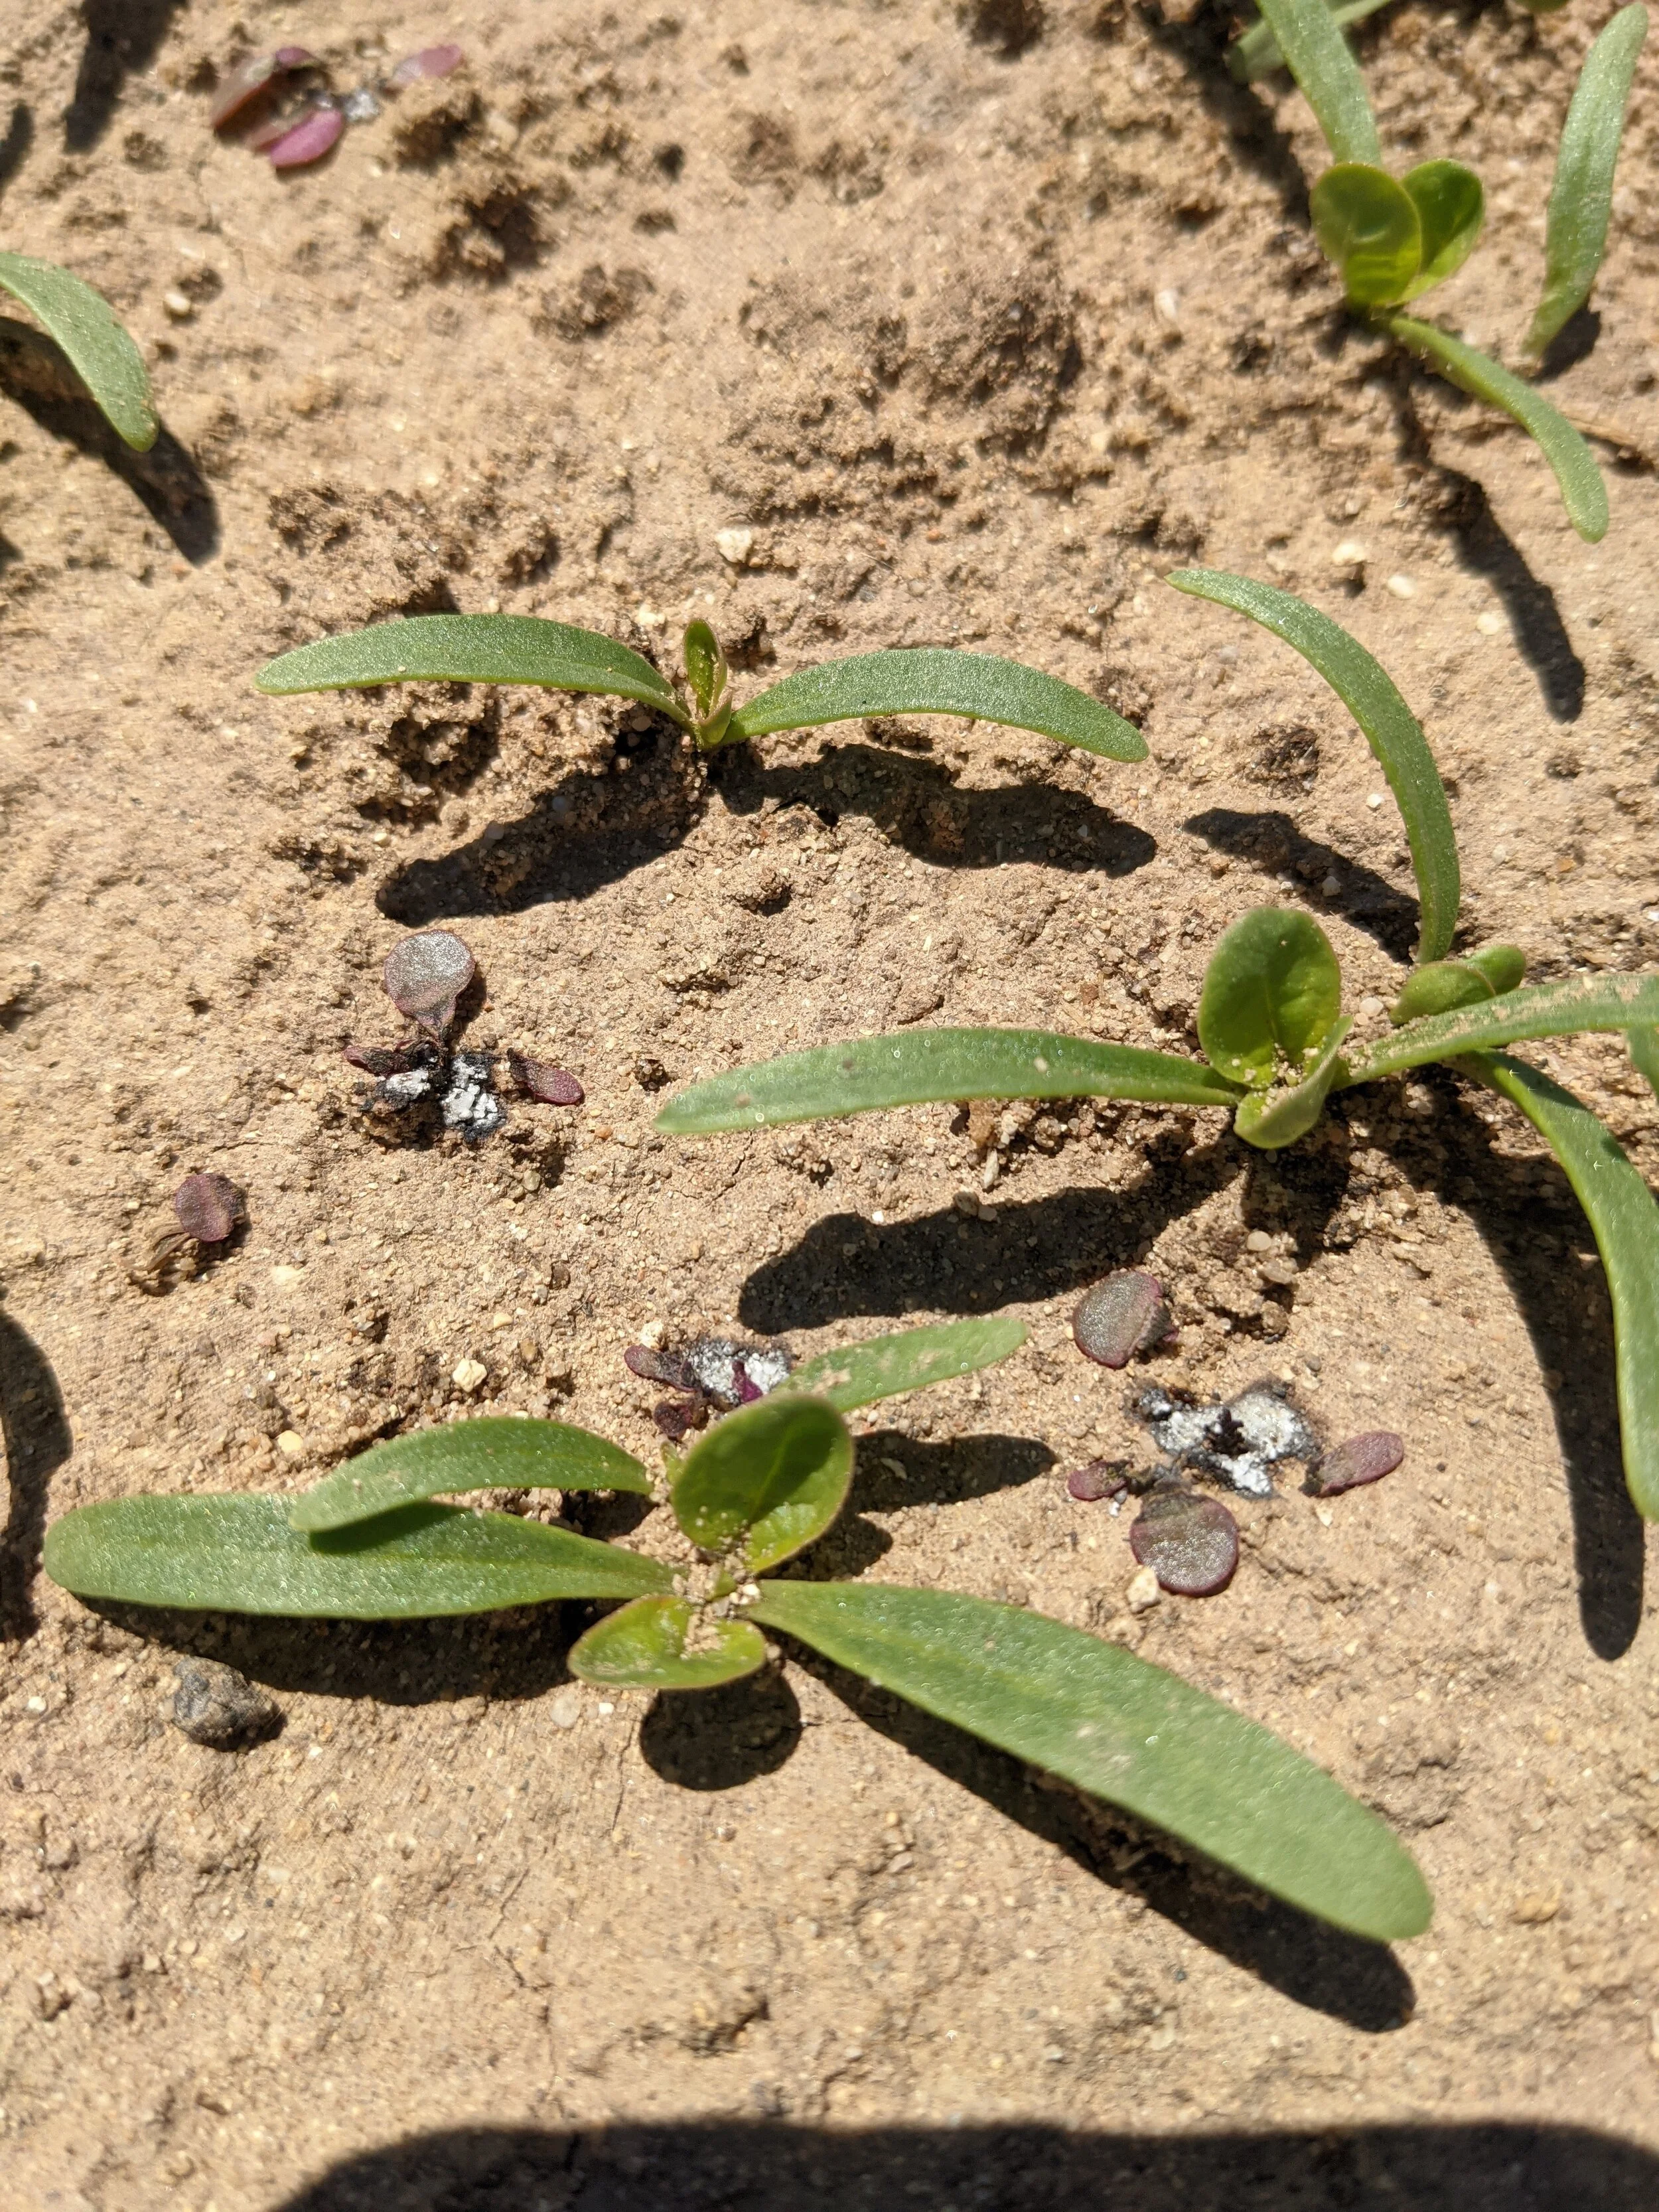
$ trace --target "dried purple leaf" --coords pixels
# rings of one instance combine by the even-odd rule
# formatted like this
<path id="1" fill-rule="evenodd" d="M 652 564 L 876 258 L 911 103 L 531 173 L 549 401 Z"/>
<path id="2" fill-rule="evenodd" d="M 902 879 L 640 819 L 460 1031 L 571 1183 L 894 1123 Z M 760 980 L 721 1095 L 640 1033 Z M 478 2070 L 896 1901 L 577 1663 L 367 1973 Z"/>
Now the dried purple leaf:
<path id="1" fill-rule="evenodd" d="M 345 118 L 337 106 L 318 106 L 313 108 L 273 141 L 261 147 L 275 167 L 283 169 L 308 165 L 319 160 L 333 148 L 345 129 Z"/>
<path id="2" fill-rule="evenodd" d="M 278 77 L 318 64 L 318 58 L 302 46 L 290 46 L 243 61 L 225 80 L 210 112 L 211 127 L 218 131 L 239 114 L 255 97 Z"/>
<path id="3" fill-rule="evenodd" d="M 583 1103 L 586 1095 L 582 1085 L 573 1074 L 548 1062 L 538 1060 L 514 1051 L 507 1054 L 507 1066 L 514 1081 L 532 1097 L 541 1103 L 562 1106 L 574 1106 Z"/>
<path id="4" fill-rule="evenodd" d="M 1122 1369 L 1134 1353 L 1149 1349 L 1168 1333 L 1172 1318 L 1159 1281 L 1139 1271 L 1120 1271 L 1107 1277 L 1087 1292 L 1077 1308 L 1073 1321 L 1074 1340 L 1087 1358 L 1110 1369 Z"/>
<path id="5" fill-rule="evenodd" d="M 1322 1455 L 1310 1474 L 1306 1487 L 1310 1495 L 1329 1496 L 1376 1481 L 1401 1465 L 1406 1449 L 1404 1437 L 1395 1431 L 1368 1431 L 1341 1442 Z"/>
<path id="6" fill-rule="evenodd" d="M 216 1174 L 192 1174 L 183 1181 L 173 1195 L 173 1209 L 185 1234 L 204 1244 L 217 1244 L 228 1240 L 244 1215 L 243 1194 L 229 1179 Z"/>
<path id="7" fill-rule="evenodd" d="M 1072 1472 L 1066 1480 L 1068 1495 L 1079 1502 L 1095 1502 L 1121 1494 L 1128 1487 L 1127 1463 L 1096 1458 Z"/>
<path id="8" fill-rule="evenodd" d="M 345 1061 L 379 1079 L 406 1073 L 414 1068 L 429 1066 L 435 1056 L 432 1047 L 424 1043 L 414 1043 L 392 1048 L 380 1048 L 358 1044 L 349 1041 L 342 1050 Z"/>
<path id="9" fill-rule="evenodd" d="M 684 1355 L 641 1344 L 627 1346 L 623 1354 L 625 1364 L 634 1375 L 699 1398 L 702 1395 L 702 1386 Z"/>
<path id="10" fill-rule="evenodd" d="M 441 44 L 420 51 L 406 58 L 397 65 L 386 81 L 390 88 L 403 88 L 424 78 L 439 77 L 452 72 L 464 60 L 463 50 L 455 44 Z"/>
<path id="11" fill-rule="evenodd" d="M 671 1443 L 678 1443 L 690 1432 L 706 1425 L 708 1416 L 708 1403 L 699 1396 L 690 1400 L 660 1401 L 653 1407 L 653 1419 L 661 1433 Z"/>
<path id="12" fill-rule="evenodd" d="M 1148 1494 L 1128 1535 L 1136 1561 L 1152 1569 L 1162 1589 L 1173 1594 L 1197 1596 L 1212 1595 L 1227 1586 L 1238 1561 L 1238 1534 L 1235 1517 L 1220 1501 L 1174 1483 L 1158 1486 Z"/>
<path id="13" fill-rule="evenodd" d="M 459 936 L 444 930 L 428 930 L 404 939 L 388 955 L 383 967 L 383 987 L 400 1013 L 416 1021 L 435 1036 L 444 1037 L 453 1022 L 457 1000 L 475 974 L 475 962 L 471 950 Z"/>

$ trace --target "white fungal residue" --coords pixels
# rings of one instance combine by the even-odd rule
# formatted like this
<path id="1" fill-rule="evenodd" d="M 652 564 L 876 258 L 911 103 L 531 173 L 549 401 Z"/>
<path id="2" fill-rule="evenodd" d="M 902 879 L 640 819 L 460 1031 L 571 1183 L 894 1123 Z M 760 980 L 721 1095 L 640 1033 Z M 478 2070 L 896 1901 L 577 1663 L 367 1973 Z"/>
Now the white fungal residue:
<path id="1" fill-rule="evenodd" d="M 425 1067 L 419 1067 L 387 1077 L 378 1085 L 379 1097 L 386 1103 L 400 1109 L 413 1104 L 429 1095 L 433 1086 L 433 1071 Z"/>
<path id="2" fill-rule="evenodd" d="M 777 1389 L 789 1376 L 792 1364 L 787 1353 L 774 1347 L 745 1352 L 742 1358 L 743 1369 L 753 1386 L 763 1396 Z"/>
<path id="3" fill-rule="evenodd" d="M 490 1062 L 485 1055 L 463 1053 L 455 1054 L 441 1108 L 445 1127 L 458 1129 L 468 1142 L 478 1142 L 498 1128 L 506 1119 L 505 1110 L 489 1085 Z"/>
<path id="4" fill-rule="evenodd" d="M 1148 1425 L 1157 1443 L 1176 1465 L 1184 1464 L 1216 1477 L 1243 1494 L 1262 1498 L 1273 1494 L 1272 1466 L 1284 1459 L 1310 1460 L 1318 1454 L 1318 1440 L 1310 1426 L 1278 1385 L 1260 1382 L 1228 1403 L 1206 1406 L 1187 1403 L 1155 1387 L 1142 1392 L 1133 1408 Z"/>

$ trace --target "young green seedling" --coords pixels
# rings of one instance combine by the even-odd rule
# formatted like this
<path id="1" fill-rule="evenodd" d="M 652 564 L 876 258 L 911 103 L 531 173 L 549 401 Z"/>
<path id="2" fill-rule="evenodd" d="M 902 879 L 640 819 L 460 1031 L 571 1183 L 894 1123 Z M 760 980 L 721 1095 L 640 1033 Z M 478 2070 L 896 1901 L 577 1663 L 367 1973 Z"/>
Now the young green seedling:
<path id="1" fill-rule="evenodd" d="M 56 1581 L 85 1596 L 152 1606 L 358 1619 L 420 1619 L 566 1599 L 623 1602 L 581 1636 L 568 1656 L 572 1673 L 602 1687 L 684 1692 L 732 1681 L 766 1663 L 763 1628 L 787 1637 L 942 1719 L 1153 1823 L 1293 1905 L 1375 1941 L 1422 1933 L 1433 1908 L 1418 1866 L 1382 1822 L 1310 1761 L 1253 1721 L 1118 1646 L 1017 1607 L 953 1593 L 772 1575 L 830 1529 L 846 1503 L 854 1469 L 854 1443 L 832 1398 L 792 1389 L 730 1414 L 681 1458 L 669 1453 L 668 1504 L 688 1554 L 684 1568 L 535 1522 L 430 1504 L 432 1495 L 515 1482 L 647 1490 L 645 1468 L 600 1437 L 541 1422 L 488 1419 L 453 1425 L 363 1455 L 301 1497 L 143 1497 L 74 1510 L 48 1531 L 45 1563 Z M 872 1354 L 894 1389 L 938 1378 L 943 1330 L 896 1336 Z"/>
<path id="2" fill-rule="evenodd" d="M 1423 916 L 1418 961 L 1392 1010 L 1392 1033 L 1355 1044 L 1335 952 L 1316 921 L 1297 911 L 1264 907 L 1246 915 L 1222 935 L 1204 978 L 1196 1024 L 1203 1060 L 1037 1030 L 917 1029 L 793 1054 L 701 1082 L 668 1102 L 655 1125 L 670 1134 L 706 1134 L 935 1102 L 1091 1096 L 1227 1109 L 1244 1140 L 1267 1150 L 1295 1143 L 1317 1122 L 1328 1094 L 1441 1061 L 1496 1090 L 1530 1120 L 1563 1167 L 1595 1235 L 1612 1295 L 1625 1469 L 1631 1495 L 1644 1515 L 1659 1519 L 1659 1206 L 1606 1127 L 1571 1093 L 1503 1047 L 1590 1030 L 1626 1033 L 1639 1066 L 1659 1068 L 1650 1032 L 1659 1022 L 1659 975 L 1595 975 L 1524 987 L 1524 957 L 1514 947 L 1493 945 L 1465 957 L 1446 958 L 1456 921 L 1459 878 L 1455 843 L 1443 790 L 1422 732 L 1395 685 L 1354 639 L 1292 596 L 1218 571 L 1182 571 L 1170 582 L 1249 614 L 1299 649 L 1338 691 L 1381 760 L 1407 818 Z"/>
<path id="3" fill-rule="evenodd" d="M 1556 475 L 1570 520 L 1592 543 L 1604 536 L 1609 520 L 1605 485 L 1584 439 L 1536 390 L 1463 341 L 1405 311 L 1407 305 L 1455 273 L 1473 250 L 1485 219 L 1480 179 L 1462 164 L 1441 159 L 1423 162 L 1397 179 L 1382 167 L 1379 140 L 1361 76 L 1338 26 L 1367 9 L 1332 9 L 1324 0 L 1261 0 L 1262 25 L 1306 96 L 1335 160 L 1311 188 L 1310 204 L 1319 243 L 1341 274 L 1350 308 L 1460 387 L 1504 410 L 1536 441 Z M 1645 9 L 1631 4 L 1616 15 L 1588 56 L 1563 133 L 1550 206 L 1544 291 L 1525 344 L 1535 358 L 1587 298 L 1605 252 L 1613 173 L 1632 70 L 1646 28 Z"/>
<path id="4" fill-rule="evenodd" d="M 137 347 L 100 295 L 64 268 L 14 253 L 0 253 L 0 286 L 29 308 L 62 350 L 104 416 L 129 447 L 144 453 L 153 446 L 159 433 L 149 376 Z"/>
<path id="5" fill-rule="evenodd" d="M 684 633 L 684 694 L 640 654 L 599 634 L 532 617 L 436 615 L 387 622 L 300 647 L 268 664 L 255 679 L 259 690 L 276 696 L 427 679 L 520 684 L 627 698 L 648 707 L 690 733 L 702 751 L 769 734 L 848 720 L 918 713 L 958 715 L 1028 730 L 1109 758 L 1131 763 L 1146 757 L 1146 743 L 1136 728 L 1106 706 L 1053 676 L 995 657 L 939 647 L 860 654 L 798 672 L 738 707 L 728 696 L 729 672 L 724 652 L 708 623 L 694 620 Z"/>

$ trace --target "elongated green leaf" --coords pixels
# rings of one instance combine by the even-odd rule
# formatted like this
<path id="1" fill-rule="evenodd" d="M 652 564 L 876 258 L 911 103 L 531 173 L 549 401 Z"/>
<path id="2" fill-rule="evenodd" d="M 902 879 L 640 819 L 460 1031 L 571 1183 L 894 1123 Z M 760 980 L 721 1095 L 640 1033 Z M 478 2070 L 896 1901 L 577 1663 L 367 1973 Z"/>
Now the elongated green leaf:
<path id="1" fill-rule="evenodd" d="M 652 1479 L 638 1460 L 602 1437 L 576 1427 L 550 1421 L 487 1417 L 429 1429 L 380 1443 L 347 1462 L 291 1502 L 288 1516 L 294 1528 L 313 1533 L 350 1525 L 410 1503 L 489 1488 L 602 1489 L 650 1494 Z"/>
<path id="2" fill-rule="evenodd" d="M 1646 9 L 1637 3 L 1621 8 L 1599 34 L 1585 59 L 1563 130 L 1548 208 L 1544 288 L 1524 343 L 1529 355 L 1538 356 L 1589 297 L 1605 254 L 1614 175 L 1632 82 L 1648 26 Z"/>
<path id="3" fill-rule="evenodd" d="M 1484 191 L 1477 175 L 1462 164 L 1448 160 L 1435 160 L 1413 167 L 1401 181 L 1417 209 L 1421 234 L 1420 265 L 1405 296 L 1413 298 L 1446 279 L 1462 264 L 1480 238 L 1484 219 Z"/>
<path id="4" fill-rule="evenodd" d="M 1238 82 L 1255 82 L 1285 64 L 1270 26 L 1259 19 L 1227 50 L 1228 69 Z M 1390 0 L 1325 0 L 1334 21 L 1340 29 L 1367 17 L 1389 3 Z"/>
<path id="5" fill-rule="evenodd" d="M 1471 961 L 1443 959 L 1417 967 L 1389 1010 L 1390 1021 L 1398 1025 L 1489 1000 L 1498 995 L 1490 980 Z"/>
<path id="6" fill-rule="evenodd" d="M 1372 321 L 1463 390 L 1509 414 L 1536 441 L 1555 475 L 1571 526 L 1586 541 L 1597 542 L 1606 534 L 1610 515 L 1605 483 L 1583 437 L 1532 386 L 1510 374 L 1490 358 L 1437 327 L 1390 309 L 1372 310 Z"/>
<path id="7" fill-rule="evenodd" d="M 618 696 L 641 702 L 690 729 L 690 719 L 665 678 L 632 650 L 599 634 L 535 617 L 497 615 L 432 615 L 404 618 L 315 641 L 269 662 L 254 680 L 260 691 L 278 696 L 411 681 L 441 680 L 527 685 Z"/>
<path id="8" fill-rule="evenodd" d="M 729 672 L 723 648 L 708 623 L 698 618 L 685 626 L 683 647 L 688 680 L 701 718 L 707 720 L 724 694 Z"/>
<path id="9" fill-rule="evenodd" d="M 63 351 L 105 417 L 129 447 L 143 453 L 155 444 L 158 433 L 149 379 L 138 348 L 100 293 L 66 270 L 46 262 L 9 252 L 0 254 L 0 284 L 31 310 Z"/>
<path id="10" fill-rule="evenodd" d="M 1340 1046 L 1352 1024 L 1350 1018 L 1340 1018 L 1333 1024 L 1307 1073 L 1299 1082 L 1252 1094 L 1240 1104 L 1234 1124 L 1241 1138 L 1261 1149 L 1279 1149 L 1298 1139 L 1316 1124 L 1340 1066 Z"/>
<path id="11" fill-rule="evenodd" d="M 1348 300 L 1358 307 L 1402 301 L 1412 289 L 1421 265 L 1423 240 L 1418 206 L 1402 185 L 1382 169 L 1365 163 L 1342 162 L 1325 171 L 1310 192 L 1310 209 L 1320 246 L 1341 274 Z"/>
<path id="12" fill-rule="evenodd" d="M 1480 1003 L 1408 1023 L 1373 1044 L 1359 1047 L 1347 1055 L 1347 1071 L 1333 1087 L 1343 1089 L 1386 1074 L 1472 1051 L 1487 1050 L 1528 1040 L 1588 1031 L 1626 1031 L 1659 1022 L 1659 976 L 1600 975 L 1523 987 Z"/>
<path id="13" fill-rule="evenodd" d="M 1636 1028 L 1628 1032 L 1626 1040 L 1629 1054 L 1633 1065 L 1659 1097 L 1659 1027 Z"/>
<path id="14" fill-rule="evenodd" d="M 1109 758 L 1131 763 L 1146 757 L 1147 746 L 1135 726 L 1096 700 L 1051 675 L 995 657 L 945 648 L 884 651 L 834 661 L 791 675 L 736 711 L 728 727 L 729 741 L 851 719 L 909 714 L 948 714 L 1029 730 Z"/>
<path id="15" fill-rule="evenodd" d="M 745 1620 L 717 1620 L 678 1596 L 647 1596 L 638 1599 L 594 1625 L 571 1650 L 567 1664 L 578 1678 L 606 1686 L 685 1690 L 710 1688 L 756 1672 L 766 1661 L 766 1645 L 758 1631 Z"/>
<path id="16" fill-rule="evenodd" d="M 1372 655 L 1335 622 L 1288 592 L 1226 572 L 1191 568 L 1171 573 L 1167 580 L 1181 590 L 1232 608 L 1267 628 L 1301 653 L 1334 690 L 1363 732 L 1389 782 L 1406 826 L 1420 902 L 1419 959 L 1436 960 L 1449 948 L 1457 922 L 1462 884 L 1455 837 L 1443 784 L 1420 726 L 1389 677 Z"/>
<path id="17" fill-rule="evenodd" d="M 1011 1316 L 1000 1316 L 927 1326 L 889 1334 L 816 1357 L 795 1369 L 784 1388 L 817 1395 L 842 1413 L 991 1366 L 1006 1358 L 1027 1340 L 1025 1325 Z"/>
<path id="18" fill-rule="evenodd" d="M 1098 1096 L 1164 1103 L 1232 1106 L 1238 1092 L 1203 1064 L 1157 1051 L 1106 1044 L 1042 1030 L 943 1028 L 909 1031 L 808 1050 L 744 1067 L 692 1086 L 669 1102 L 656 1119 L 655 1127 L 669 1133 L 693 1134 L 846 1115 L 914 1103 L 997 1098 Z"/>
<path id="19" fill-rule="evenodd" d="M 1298 1084 L 1305 1078 L 1340 1013 L 1340 965 L 1324 933 L 1311 917 L 1294 910 L 1267 907 L 1249 911 L 1224 933 L 1206 970 L 1198 1016 L 1199 1037 L 1210 1060 L 1224 1077 L 1256 1091 L 1285 1081 Z"/>
<path id="20" fill-rule="evenodd" d="M 1490 985 L 1495 996 L 1516 989 L 1524 979 L 1527 963 L 1525 953 L 1518 947 L 1500 943 L 1494 943 L 1468 955 L 1468 964 L 1480 972 Z"/>
<path id="21" fill-rule="evenodd" d="M 1285 60 L 1310 104 L 1335 159 L 1339 162 L 1378 164 L 1381 148 L 1361 73 L 1323 0 L 1260 0 L 1261 12 Z"/>
<path id="22" fill-rule="evenodd" d="M 758 1572 L 802 1549 L 830 1526 L 844 1504 L 854 1465 L 853 1442 L 839 1413 L 823 1400 L 780 1391 L 727 1417 L 697 1441 L 674 1480 L 671 1503 L 686 1536 L 704 1551 L 724 1555 L 740 1550 L 739 1564 L 745 1571 Z"/>
<path id="23" fill-rule="evenodd" d="M 1644 1517 L 1659 1520 L 1659 1210 L 1645 1182 L 1602 1122 L 1574 1094 L 1529 1065 L 1502 1054 L 1475 1054 L 1457 1064 L 1479 1076 L 1522 1111 L 1547 1143 L 1565 1172 L 1592 1228 L 1606 1273 L 1614 1316 L 1616 1379 L 1624 1467 L 1631 1498 Z"/>
<path id="24" fill-rule="evenodd" d="M 514 1516 L 430 1504 L 413 1505 L 350 1528 L 312 1537 L 293 1529 L 280 1496 L 139 1496 L 76 1509 L 47 1531 L 44 1555 L 47 1574 L 76 1595 L 171 1608 L 325 1618 L 402 1619 L 470 1613 L 566 1598 L 623 1598 L 665 1589 L 672 1580 L 668 1569 L 629 1551 Z"/>
<path id="25" fill-rule="evenodd" d="M 1294 1905 L 1364 1936 L 1387 1942 L 1420 1934 L 1431 1918 L 1431 1899 L 1414 1862 L 1382 1822 L 1321 1770 L 1255 1722 L 1118 1646 L 1012 1607 L 936 1590 L 788 1581 L 765 1583 L 750 1618 L 787 1633 L 921 1708 L 1156 1824 Z"/>

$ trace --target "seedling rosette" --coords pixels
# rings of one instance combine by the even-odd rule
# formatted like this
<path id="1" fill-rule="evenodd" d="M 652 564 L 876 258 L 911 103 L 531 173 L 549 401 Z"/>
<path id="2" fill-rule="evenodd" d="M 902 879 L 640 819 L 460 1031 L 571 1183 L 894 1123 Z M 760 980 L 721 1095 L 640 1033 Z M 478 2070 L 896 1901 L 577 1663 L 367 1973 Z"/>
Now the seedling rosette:
<path id="1" fill-rule="evenodd" d="M 704 1135 L 936 1102 L 1091 1097 L 1225 1109 L 1244 1141 L 1269 1151 L 1295 1143 L 1316 1126 L 1331 1094 L 1440 1062 L 1498 1092 L 1528 1119 L 1560 1163 L 1594 1231 L 1612 1293 L 1625 1472 L 1631 1496 L 1644 1516 L 1659 1519 L 1659 1206 L 1612 1134 L 1581 1100 L 1506 1048 L 1585 1030 L 1626 1034 L 1638 1065 L 1658 1073 L 1659 976 L 1600 974 L 1526 986 L 1522 953 L 1502 944 L 1451 957 L 1462 879 L 1445 791 L 1420 726 L 1379 664 L 1334 623 L 1291 595 L 1223 572 L 1188 570 L 1168 579 L 1176 587 L 1247 613 L 1300 651 L 1339 693 L 1383 767 L 1407 823 L 1422 915 L 1417 962 L 1392 1009 L 1390 1034 L 1356 1042 L 1336 953 L 1321 925 L 1305 912 L 1267 907 L 1246 914 L 1221 936 L 1205 975 L 1195 1025 L 1203 1059 L 1034 1029 L 920 1029 L 817 1048 L 707 1079 L 668 1102 L 655 1125 L 667 1134 Z"/>
<path id="2" fill-rule="evenodd" d="M 828 1397 L 783 1389 L 723 1419 L 669 1468 L 668 1504 L 690 1561 L 685 1568 L 543 1523 L 432 1502 L 437 1496 L 501 1486 L 648 1489 L 645 1468 L 603 1438 L 549 1422 L 489 1419 L 458 1424 L 374 1448 L 299 1497 L 140 1497 L 74 1510 L 47 1532 L 46 1571 L 81 1595 L 150 1606 L 360 1619 L 415 1619 L 565 1600 L 615 1605 L 576 1642 L 568 1662 L 576 1676 L 608 1688 L 687 1692 L 735 1680 L 767 1663 L 769 1630 L 1157 1826 L 1298 1908 L 1378 1942 L 1413 1936 L 1428 1927 L 1432 1905 L 1418 1866 L 1382 1822 L 1315 1765 L 1251 1719 L 1123 1649 L 1018 1607 L 938 1589 L 812 1580 L 795 1561 L 832 1527 L 847 1502 L 856 1449 L 842 1413 Z M 843 1355 L 865 1396 L 878 1375 L 892 1394 L 950 1371 L 945 1329 L 912 1331 Z M 983 1338 L 965 1347 L 969 1364 L 982 1364 Z"/>

